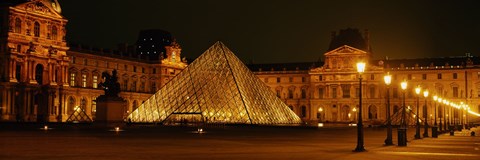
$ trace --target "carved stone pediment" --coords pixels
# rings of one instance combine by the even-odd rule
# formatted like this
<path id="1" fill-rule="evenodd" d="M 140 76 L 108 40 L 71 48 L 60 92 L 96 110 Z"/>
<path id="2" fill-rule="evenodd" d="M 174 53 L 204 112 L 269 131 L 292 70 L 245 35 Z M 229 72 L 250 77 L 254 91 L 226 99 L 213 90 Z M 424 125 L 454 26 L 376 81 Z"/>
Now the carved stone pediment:
<path id="1" fill-rule="evenodd" d="M 63 16 L 58 12 L 61 12 L 60 6 L 58 6 L 58 4 L 53 2 L 42 0 L 32 0 L 32 1 L 17 5 L 18 6 L 14 6 L 15 9 L 23 10 L 27 12 L 32 12 L 47 15 L 53 16 L 57 18 L 63 18 Z"/>
<path id="2" fill-rule="evenodd" d="M 337 55 L 354 54 L 363 55 L 368 53 L 364 51 L 347 45 L 344 45 L 338 48 L 333 50 L 326 53 L 325 52 L 325 56 Z"/>

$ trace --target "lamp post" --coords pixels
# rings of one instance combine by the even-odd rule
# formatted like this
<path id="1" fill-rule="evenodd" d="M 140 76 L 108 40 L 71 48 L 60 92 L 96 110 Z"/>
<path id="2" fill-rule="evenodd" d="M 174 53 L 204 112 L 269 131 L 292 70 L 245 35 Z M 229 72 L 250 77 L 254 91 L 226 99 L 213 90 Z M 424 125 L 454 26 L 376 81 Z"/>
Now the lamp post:
<path id="1" fill-rule="evenodd" d="M 406 117 L 405 119 L 406 115 L 405 96 L 405 91 L 407 88 L 407 82 L 405 81 L 404 80 L 401 84 L 402 92 L 403 96 L 402 105 L 402 113 L 401 124 L 399 128 L 397 129 L 398 139 L 398 146 L 407 146 L 407 135 Z"/>
<path id="2" fill-rule="evenodd" d="M 323 110 L 323 108 L 321 107 L 318 108 L 319 116 L 320 120 L 318 121 L 323 122 L 323 114 L 322 116 L 323 112 L 322 114 Z"/>
<path id="3" fill-rule="evenodd" d="M 357 145 L 354 151 L 357 152 L 361 152 L 366 151 L 364 147 L 364 135 L 363 131 L 362 114 L 362 74 L 365 70 L 365 65 L 367 65 L 363 62 L 359 62 L 358 64 L 357 62 L 357 71 L 359 75 L 359 108 L 358 115 L 357 134 Z"/>
<path id="4" fill-rule="evenodd" d="M 450 115 L 446 112 L 448 111 L 447 108 L 448 104 L 447 106 L 446 101 L 444 98 L 443 101 L 442 101 L 444 105 L 443 109 L 444 111 L 445 118 L 444 119 L 444 129 L 446 133 L 448 130 L 448 126 L 447 128 L 449 121 L 448 122 L 449 118 L 448 116 Z"/>
<path id="5" fill-rule="evenodd" d="M 392 78 L 390 74 L 388 72 L 387 75 L 384 76 L 384 80 L 386 85 L 386 89 L 387 103 L 386 109 L 387 127 L 387 136 L 385 140 L 385 145 L 393 145 L 392 138 L 392 128 L 390 114 L 390 102 L 389 91 L 389 87 L 391 83 L 391 78 Z"/>
<path id="6" fill-rule="evenodd" d="M 442 118 L 440 118 L 439 124 L 440 132 L 443 132 L 442 121 L 442 119 L 445 119 L 445 115 L 444 117 L 445 114 L 443 110 L 442 114 L 443 112 Z M 439 105 L 442 105 L 441 100 L 442 102 L 442 98 L 437 98 L 437 100 L 439 103 Z M 440 109 L 438 110 L 442 111 L 441 108 L 442 110 L 443 106 L 438 108 Z"/>
<path id="7" fill-rule="evenodd" d="M 424 113 L 424 130 L 423 137 L 428 137 L 428 117 L 427 102 L 427 98 L 429 94 L 428 90 L 427 90 L 423 92 L 423 94 L 425 98 Z"/>
<path id="8" fill-rule="evenodd" d="M 418 86 L 415 88 L 415 92 L 417 96 L 416 95 L 417 100 L 416 105 L 416 130 L 415 139 L 421 139 L 420 133 L 420 129 L 419 114 L 419 99 L 421 90 L 420 86 Z"/>
<path id="9" fill-rule="evenodd" d="M 438 98 L 436 95 L 434 97 L 433 95 L 434 105 L 434 124 L 432 128 L 432 137 L 434 138 L 438 138 L 438 132 L 437 128 L 438 130 L 437 121 L 437 109 L 436 102 Z"/>

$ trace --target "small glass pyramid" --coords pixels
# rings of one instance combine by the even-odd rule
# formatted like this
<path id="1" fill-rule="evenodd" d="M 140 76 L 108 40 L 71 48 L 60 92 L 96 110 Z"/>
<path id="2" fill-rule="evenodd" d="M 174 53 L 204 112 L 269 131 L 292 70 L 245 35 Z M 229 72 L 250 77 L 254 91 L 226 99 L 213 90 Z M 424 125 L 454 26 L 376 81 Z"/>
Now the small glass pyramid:
<path id="1" fill-rule="evenodd" d="M 177 120 L 201 121 L 207 123 L 248 124 L 296 124 L 301 123 L 301 119 L 285 104 L 259 79 L 221 42 L 217 42 L 206 51 L 163 87 L 128 116 L 128 121 L 139 123 L 169 123 L 172 119 Z"/>
<path id="2" fill-rule="evenodd" d="M 68 117 L 67 122 L 72 123 L 88 123 L 93 122 L 91 118 L 87 115 L 84 109 L 77 106 L 77 107 L 74 108 L 74 112 Z"/>

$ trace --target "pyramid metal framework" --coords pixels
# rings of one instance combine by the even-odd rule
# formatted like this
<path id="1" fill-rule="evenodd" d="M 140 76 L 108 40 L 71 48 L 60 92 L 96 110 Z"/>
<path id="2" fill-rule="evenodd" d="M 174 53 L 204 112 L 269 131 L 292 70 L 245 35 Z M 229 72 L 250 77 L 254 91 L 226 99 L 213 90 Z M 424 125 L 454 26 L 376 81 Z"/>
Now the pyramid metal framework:
<path id="1" fill-rule="evenodd" d="M 67 122 L 76 123 L 88 123 L 93 122 L 91 118 L 87 115 L 84 109 L 77 107 L 73 110 L 75 111 L 68 117 Z"/>
<path id="2" fill-rule="evenodd" d="M 140 123 L 168 123 L 168 120 L 181 115 L 188 115 L 191 117 L 200 117 L 195 120 L 209 123 L 246 124 L 296 124 L 301 123 L 301 119 L 284 103 L 257 77 L 221 42 L 217 42 L 212 46 L 157 92 L 142 104 L 127 117 L 128 121 Z"/>

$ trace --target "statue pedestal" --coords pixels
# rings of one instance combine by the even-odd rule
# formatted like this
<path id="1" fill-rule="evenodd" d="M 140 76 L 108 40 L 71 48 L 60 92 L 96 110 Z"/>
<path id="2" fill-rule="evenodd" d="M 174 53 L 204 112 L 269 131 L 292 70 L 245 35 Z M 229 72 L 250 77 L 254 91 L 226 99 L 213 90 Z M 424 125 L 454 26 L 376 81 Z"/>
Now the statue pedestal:
<path id="1" fill-rule="evenodd" d="M 123 124 L 124 122 L 124 117 L 126 112 L 125 109 L 126 101 L 119 97 L 108 97 L 104 95 L 97 97 L 96 116 L 95 123 L 99 124 L 103 123 L 104 124 Z"/>

